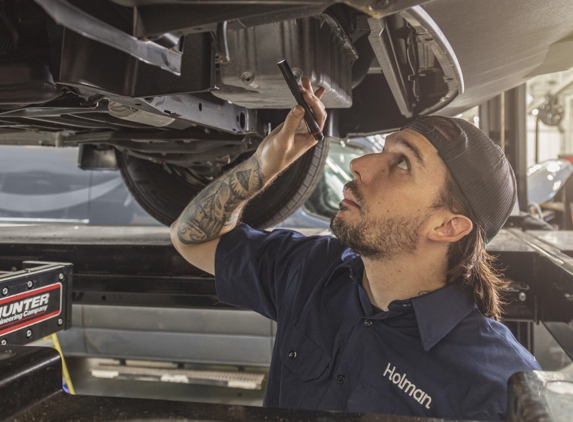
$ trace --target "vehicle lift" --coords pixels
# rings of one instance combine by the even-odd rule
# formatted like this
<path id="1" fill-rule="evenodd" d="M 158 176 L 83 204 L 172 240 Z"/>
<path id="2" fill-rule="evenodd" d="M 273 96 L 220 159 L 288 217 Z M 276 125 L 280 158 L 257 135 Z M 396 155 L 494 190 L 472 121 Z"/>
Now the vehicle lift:
<path id="1" fill-rule="evenodd" d="M 218 307 L 213 277 L 189 265 L 172 246 L 167 228 L 145 227 L 45 226 L 0 226 L 0 420 L 20 421 L 200 420 L 205 421 L 351 421 L 418 422 L 439 420 L 390 415 L 365 415 L 142 399 L 72 395 L 62 389 L 62 358 L 54 348 L 24 345 L 71 327 L 72 303 L 117 306 Z M 511 228 L 502 231 L 488 246 L 488 252 L 497 256 L 499 265 L 513 281 L 504 320 L 524 346 L 532 350 L 532 325 L 543 323 L 569 357 L 573 359 L 573 232 L 527 231 Z M 534 371 L 514 374 L 509 381 L 507 422 L 573 421 L 573 373 Z"/>

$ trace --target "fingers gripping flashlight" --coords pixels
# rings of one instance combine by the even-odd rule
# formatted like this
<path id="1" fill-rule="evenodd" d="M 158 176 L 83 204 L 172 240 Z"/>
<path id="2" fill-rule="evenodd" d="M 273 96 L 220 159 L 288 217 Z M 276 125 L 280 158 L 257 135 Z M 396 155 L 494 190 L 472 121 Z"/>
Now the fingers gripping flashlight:
<path id="1" fill-rule="evenodd" d="M 325 139 L 321 129 L 308 105 L 302 96 L 302 92 L 294 76 L 290 67 L 284 58 L 277 63 L 285 79 L 290 90 L 298 104 L 304 108 L 305 112 L 304 118 L 311 133 L 317 141 L 321 141 Z"/>

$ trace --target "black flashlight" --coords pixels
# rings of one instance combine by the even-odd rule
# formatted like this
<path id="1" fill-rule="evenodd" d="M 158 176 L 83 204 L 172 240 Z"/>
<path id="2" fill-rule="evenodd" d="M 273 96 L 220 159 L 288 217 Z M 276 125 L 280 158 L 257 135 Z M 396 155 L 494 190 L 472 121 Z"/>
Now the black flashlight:
<path id="1" fill-rule="evenodd" d="M 298 104 L 304 108 L 305 112 L 304 118 L 311 133 L 317 141 L 321 141 L 325 139 L 321 129 L 308 105 L 304 99 L 301 90 L 291 69 L 284 58 L 277 63 L 290 90 Z"/>

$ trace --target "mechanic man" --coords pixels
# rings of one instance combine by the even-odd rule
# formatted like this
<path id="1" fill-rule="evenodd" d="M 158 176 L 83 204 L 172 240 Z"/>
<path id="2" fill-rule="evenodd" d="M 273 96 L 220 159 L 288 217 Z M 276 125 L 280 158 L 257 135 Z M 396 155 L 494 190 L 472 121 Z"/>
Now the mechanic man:
<path id="1" fill-rule="evenodd" d="M 508 283 L 493 270 L 484 246 L 501 229 L 516 200 L 515 177 L 503 153 L 483 132 L 463 120 L 437 117 L 420 118 L 387 137 L 383 152 L 356 158 L 349 166 L 355 178 L 344 187 L 344 199 L 330 226 L 337 237 L 307 237 L 290 230 L 260 231 L 240 223 L 241 212 L 248 200 L 260 192 L 316 142 L 303 125 L 303 107 L 295 106 L 284 122 L 265 138 L 254 155 L 205 188 L 183 212 L 170 231 L 174 246 L 190 263 L 214 275 L 219 301 L 253 310 L 279 323 L 264 403 L 265 407 L 276 407 L 425 416 L 479 420 L 500 420 L 505 418 L 508 380 L 514 372 L 539 369 L 539 365 L 500 322 L 501 293 Z M 314 94 L 309 80 L 303 80 L 303 94 L 322 128 L 326 118 L 321 87 Z"/>

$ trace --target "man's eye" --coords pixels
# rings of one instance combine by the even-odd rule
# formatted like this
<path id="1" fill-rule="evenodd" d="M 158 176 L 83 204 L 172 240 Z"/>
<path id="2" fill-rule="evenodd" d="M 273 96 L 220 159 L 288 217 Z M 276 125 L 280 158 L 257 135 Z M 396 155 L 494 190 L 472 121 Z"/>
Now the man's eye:
<path id="1" fill-rule="evenodd" d="M 403 158 L 395 165 L 398 167 L 405 170 L 409 170 L 409 166 L 408 161 L 404 158 Z"/>

